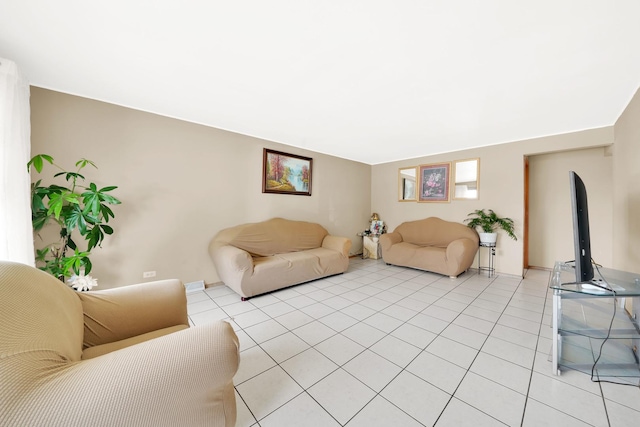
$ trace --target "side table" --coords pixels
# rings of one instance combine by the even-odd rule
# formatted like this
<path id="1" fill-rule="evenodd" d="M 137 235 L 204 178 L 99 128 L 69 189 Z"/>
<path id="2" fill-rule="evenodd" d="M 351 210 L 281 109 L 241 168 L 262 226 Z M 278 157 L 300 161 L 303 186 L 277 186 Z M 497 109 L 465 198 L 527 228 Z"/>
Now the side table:
<path id="1" fill-rule="evenodd" d="M 380 250 L 379 237 L 363 236 L 363 251 L 362 258 L 376 259 L 380 259 Z"/>
<path id="2" fill-rule="evenodd" d="M 496 252 L 496 243 L 494 242 L 490 243 L 480 242 L 479 246 L 478 263 L 478 272 L 487 271 L 488 277 L 492 277 L 495 274 L 494 259 Z M 481 266 L 482 253 L 481 249 L 485 248 L 489 250 L 488 259 L 488 266 L 485 267 Z"/>

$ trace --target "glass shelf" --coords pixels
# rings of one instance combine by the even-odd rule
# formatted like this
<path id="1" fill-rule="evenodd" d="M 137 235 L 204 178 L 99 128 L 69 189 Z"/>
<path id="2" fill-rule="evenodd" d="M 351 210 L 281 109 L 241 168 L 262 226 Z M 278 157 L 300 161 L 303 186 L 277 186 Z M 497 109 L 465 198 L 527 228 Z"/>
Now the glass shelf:
<path id="1" fill-rule="evenodd" d="M 555 290 L 574 292 L 595 296 L 602 296 L 609 297 L 613 296 L 614 292 L 602 288 L 590 283 L 574 283 L 575 277 L 573 263 L 556 262 L 551 280 L 550 287 Z M 640 274 L 632 273 L 616 270 L 603 268 L 595 269 L 594 274 L 597 276 L 594 283 L 614 290 L 617 297 L 631 297 L 640 296 Z"/>
<path id="2" fill-rule="evenodd" d="M 562 299 L 562 319 L 558 330 L 558 334 L 562 341 L 562 350 L 559 365 L 591 374 L 591 368 L 600 354 L 594 374 L 601 376 L 632 377 L 640 377 L 640 368 L 633 349 L 634 341 L 638 336 L 638 331 L 622 307 L 616 307 L 616 314 L 613 318 L 615 300 L 611 298 L 606 299 L 600 298 L 588 297 L 584 298 Z M 602 345 L 607 337 L 606 343 Z"/>
<path id="3" fill-rule="evenodd" d="M 575 278 L 573 267 L 570 263 L 556 263 L 549 287 L 554 290 L 553 303 L 553 344 L 551 357 L 554 373 L 559 374 L 561 368 L 575 369 L 596 376 L 602 379 L 609 378 L 640 377 L 640 365 L 638 359 L 638 347 L 640 347 L 640 330 L 636 319 L 629 315 L 624 308 L 626 298 L 633 298 L 637 309 L 640 304 L 640 281 L 637 274 L 601 268 L 597 272 L 596 284 L 609 287 L 614 291 L 601 288 L 592 284 L 577 284 L 572 282 Z"/>

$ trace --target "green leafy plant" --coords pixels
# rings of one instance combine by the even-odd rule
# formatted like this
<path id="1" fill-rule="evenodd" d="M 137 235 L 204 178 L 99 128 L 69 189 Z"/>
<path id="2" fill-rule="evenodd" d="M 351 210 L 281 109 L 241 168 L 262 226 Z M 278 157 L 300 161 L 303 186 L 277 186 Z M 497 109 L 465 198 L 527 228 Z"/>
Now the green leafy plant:
<path id="1" fill-rule="evenodd" d="M 499 229 L 503 229 L 512 240 L 517 240 L 514 230 L 514 223 L 512 219 L 499 217 L 493 210 L 489 209 L 485 211 L 484 209 L 479 209 L 467 215 L 473 218 L 464 219 L 470 229 L 480 228 L 485 233 L 492 233 Z"/>
<path id="2" fill-rule="evenodd" d="M 41 249 L 36 249 L 36 259 L 39 268 L 64 281 L 71 271 L 78 276 L 83 268 L 86 275 L 91 271 L 92 265 L 89 257 L 92 249 L 101 244 L 106 236 L 113 233 L 113 228 L 107 224 L 114 214 L 109 205 L 116 205 L 122 202 L 108 193 L 118 188 L 114 186 L 98 188 L 94 182 L 84 186 L 85 177 L 79 172 L 87 166 L 97 167 L 91 160 L 81 159 L 75 163 L 76 171 L 68 171 L 56 164 L 51 156 L 39 153 L 28 162 L 27 169 L 35 168 L 38 173 L 42 172 L 45 161 L 60 170 L 53 177 L 64 177 L 67 183 L 67 187 L 55 184 L 42 185 L 42 179 L 31 184 L 32 208 L 32 223 L 34 232 L 38 234 L 48 224 L 55 224 L 59 229 L 59 241 L 47 245 Z M 86 250 L 81 250 L 74 240 L 72 235 L 76 230 L 86 242 Z"/>

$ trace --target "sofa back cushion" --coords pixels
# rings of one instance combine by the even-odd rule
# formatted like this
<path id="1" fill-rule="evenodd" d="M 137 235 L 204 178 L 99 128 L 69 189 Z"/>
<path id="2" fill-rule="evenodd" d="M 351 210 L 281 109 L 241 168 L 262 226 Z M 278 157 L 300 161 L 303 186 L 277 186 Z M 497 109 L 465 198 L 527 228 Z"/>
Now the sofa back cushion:
<path id="1" fill-rule="evenodd" d="M 47 360 L 54 362 L 78 361 L 81 357 L 84 328 L 83 313 L 80 300 L 71 288 L 47 273 L 23 264 L 0 261 L 0 346 L 0 359 L 9 360 L 15 357 L 23 357 L 29 360 Z"/>
<path id="2" fill-rule="evenodd" d="M 327 230 L 318 224 L 309 222 L 288 220 L 281 218 L 274 218 L 263 222 L 246 224 L 220 231 L 215 238 L 216 242 L 223 242 L 249 252 L 253 256 L 271 256 L 277 254 L 300 251 L 321 247 L 323 239 L 328 234 Z"/>
<path id="3" fill-rule="evenodd" d="M 394 231 L 399 233 L 402 237 L 403 241 L 415 244 L 421 246 L 429 246 L 445 248 L 453 241 L 462 238 L 468 238 L 479 243 L 479 238 L 477 232 L 463 224 L 454 222 L 446 221 L 436 217 L 432 217 L 414 221 L 405 222 L 399 225 Z"/>

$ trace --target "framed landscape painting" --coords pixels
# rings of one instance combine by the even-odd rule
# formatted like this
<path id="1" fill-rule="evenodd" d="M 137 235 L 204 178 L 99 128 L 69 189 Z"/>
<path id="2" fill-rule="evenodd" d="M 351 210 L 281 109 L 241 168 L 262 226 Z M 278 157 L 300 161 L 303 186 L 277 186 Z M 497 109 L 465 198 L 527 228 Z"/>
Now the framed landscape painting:
<path id="1" fill-rule="evenodd" d="M 449 188 L 450 182 L 450 163 L 442 163 L 438 164 L 419 165 L 419 187 L 418 202 L 450 202 L 450 192 Z"/>
<path id="2" fill-rule="evenodd" d="M 262 193 L 273 193 L 311 196 L 312 158 L 295 155 L 264 148 L 263 157 L 263 165 L 262 188 Z"/>

